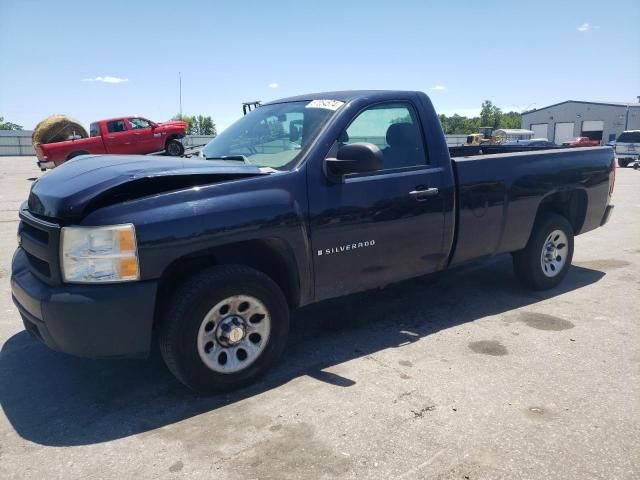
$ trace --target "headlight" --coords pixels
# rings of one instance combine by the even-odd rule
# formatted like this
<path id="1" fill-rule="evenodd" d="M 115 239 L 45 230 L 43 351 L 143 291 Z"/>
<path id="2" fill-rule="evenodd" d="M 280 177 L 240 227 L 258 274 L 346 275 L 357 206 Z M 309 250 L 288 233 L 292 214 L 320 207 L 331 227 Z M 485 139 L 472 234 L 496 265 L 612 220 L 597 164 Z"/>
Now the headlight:
<path id="1" fill-rule="evenodd" d="M 61 258 L 62 276 L 64 281 L 74 283 L 91 283 L 133 281 L 139 279 L 139 268 L 135 230 L 133 224 L 126 224 L 103 227 L 63 227 L 61 231 Z"/>

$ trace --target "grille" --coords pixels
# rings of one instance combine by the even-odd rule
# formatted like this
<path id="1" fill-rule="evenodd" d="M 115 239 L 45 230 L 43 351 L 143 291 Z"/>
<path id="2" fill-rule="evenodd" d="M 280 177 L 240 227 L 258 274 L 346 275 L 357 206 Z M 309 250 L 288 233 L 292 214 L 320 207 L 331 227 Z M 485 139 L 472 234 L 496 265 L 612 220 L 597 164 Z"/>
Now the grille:
<path id="1" fill-rule="evenodd" d="M 31 272 L 37 277 L 49 284 L 58 284 L 60 280 L 58 255 L 59 247 L 59 238 L 60 226 L 54 223 L 36 217 L 29 213 L 25 205 L 20 211 L 20 223 L 18 229 L 20 237 L 21 248 L 25 251 L 29 264 Z"/>
<path id="2" fill-rule="evenodd" d="M 35 239 L 44 244 L 47 245 L 49 241 L 49 235 L 47 231 L 44 231 L 34 227 L 26 222 L 22 222 L 22 228 L 24 233 L 31 236 Z"/>
<path id="3" fill-rule="evenodd" d="M 51 273 L 49 263 L 34 256 L 28 252 L 26 252 L 27 258 L 32 269 L 36 271 L 40 274 L 48 278 L 51 278 Z"/>

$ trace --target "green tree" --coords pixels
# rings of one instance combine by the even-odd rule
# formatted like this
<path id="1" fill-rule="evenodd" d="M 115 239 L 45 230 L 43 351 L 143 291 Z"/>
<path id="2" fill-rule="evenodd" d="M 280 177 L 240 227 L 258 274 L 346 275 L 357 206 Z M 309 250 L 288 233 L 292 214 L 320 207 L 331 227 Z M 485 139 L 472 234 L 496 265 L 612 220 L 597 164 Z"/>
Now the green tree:
<path id="1" fill-rule="evenodd" d="M 502 112 L 500 108 L 496 106 L 489 100 L 485 100 L 482 104 L 480 115 L 480 119 L 482 124 L 481 126 L 489 126 L 495 128 L 499 128 L 501 122 Z"/>
<path id="2" fill-rule="evenodd" d="M 0 130 L 23 130 L 23 126 L 9 122 L 5 122 L 4 117 L 0 117 Z"/>
<path id="3" fill-rule="evenodd" d="M 194 117 L 189 116 L 180 114 L 176 114 L 174 117 L 175 120 L 179 120 L 183 121 L 187 123 L 186 132 L 187 135 L 193 134 L 192 129 L 193 131 Z"/>
<path id="4" fill-rule="evenodd" d="M 521 128 L 521 114 L 515 111 L 511 111 L 506 113 L 503 113 L 500 119 L 500 128 Z"/>
<path id="5" fill-rule="evenodd" d="M 198 115 L 196 118 L 197 131 L 199 135 L 210 135 L 215 136 L 217 135 L 217 131 L 215 123 L 211 117 L 209 116 Z"/>
<path id="6" fill-rule="evenodd" d="M 512 111 L 505 113 L 498 107 L 493 104 L 490 100 L 485 100 L 482 105 L 480 116 L 470 118 L 456 114 L 449 116 L 442 114 L 439 115 L 439 119 L 445 134 L 468 134 L 477 132 L 479 127 L 488 126 L 495 128 L 520 128 L 521 122 L 521 117 L 520 113 Z"/>
<path id="7" fill-rule="evenodd" d="M 212 117 L 200 115 L 194 116 L 190 116 L 177 114 L 174 118 L 187 122 L 187 134 L 192 135 L 208 135 L 217 136 L 217 129 Z"/>

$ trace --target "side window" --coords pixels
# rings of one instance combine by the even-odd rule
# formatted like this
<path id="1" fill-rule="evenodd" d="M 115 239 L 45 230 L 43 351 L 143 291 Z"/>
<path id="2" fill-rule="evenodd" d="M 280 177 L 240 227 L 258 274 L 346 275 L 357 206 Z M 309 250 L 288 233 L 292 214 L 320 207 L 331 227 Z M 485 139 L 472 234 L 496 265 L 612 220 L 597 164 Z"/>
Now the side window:
<path id="1" fill-rule="evenodd" d="M 90 137 L 95 137 L 100 136 L 100 131 L 99 124 L 96 122 L 90 124 Z"/>
<path id="2" fill-rule="evenodd" d="M 391 169 L 423 165 L 427 164 L 422 138 L 417 117 L 412 107 L 405 103 L 390 103 L 374 106 L 364 111 L 357 116 L 342 135 L 340 139 L 341 144 L 350 144 L 358 142 L 366 142 L 373 143 L 381 149 L 384 155 L 384 169 Z"/>
<path id="3" fill-rule="evenodd" d="M 109 133 L 114 133 L 126 131 L 126 128 L 124 120 L 115 120 L 117 121 L 112 121 L 107 123 L 107 129 Z"/>
<path id="4" fill-rule="evenodd" d="M 139 129 L 150 128 L 151 126 L 150 122 L 144 119 L 140 118 L 131 118 L 129 120 L 132 129 Z"/>

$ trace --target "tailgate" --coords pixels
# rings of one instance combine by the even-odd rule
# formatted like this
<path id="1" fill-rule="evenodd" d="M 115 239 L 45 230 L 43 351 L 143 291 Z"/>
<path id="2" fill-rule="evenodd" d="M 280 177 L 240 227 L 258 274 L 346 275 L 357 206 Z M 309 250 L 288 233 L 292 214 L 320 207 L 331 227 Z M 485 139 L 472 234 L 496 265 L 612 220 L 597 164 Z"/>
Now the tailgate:
<path id="1" fill-rule="evenodd" d="M 640 144 L 632 143 L 623 143 L 619 144 L 616 144 L 616 148 L 615 150 L 617 154 L 630 154 L 637 155 L 640 151 Z"/>
<path id="2" fill-rule="evenodd" d="M 33 146 L 38 160 L 43 161 L 45 160 L 45 156 L 41 146 L 41 144 L 37 144 Z"/>

